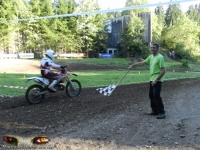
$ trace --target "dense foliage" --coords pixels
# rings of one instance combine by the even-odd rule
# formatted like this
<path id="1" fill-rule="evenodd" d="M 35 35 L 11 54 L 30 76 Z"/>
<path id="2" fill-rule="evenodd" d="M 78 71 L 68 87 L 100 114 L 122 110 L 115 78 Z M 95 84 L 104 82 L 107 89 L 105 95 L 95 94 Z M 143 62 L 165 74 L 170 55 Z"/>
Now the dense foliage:
<path id="1" fill-rule="evenodd" d="M 199 59 L 200 57 L 200 42 L 199 44 L 200 38 L 200 19 L 200 5 L 197 5 L 193 6 L 193 5 L 189 6 L 188 11 L 184 13 L 181 9 L 180 5 L 176 4 L 177 5 L 169 5 L 168 8 L 164 14 L 162 13 L 164 12 L 162 7 L 157 7 L 155 11 L 156 17 L 157 15 L 158 22 L 157 22 L 162 29 L 157 32 L 156 36 L 153 37 L 153 39 L 156 39 L 161 45 L 164 48 L 168 51 L 174 51 L 177 59 L 192 60 Z"/>
<path id="2" fill-rule="evenodd" d="M 105 51 L 107 42 L 108 36 L 104 27 L 104 22 L 107 16 L 102 14 L 95 15 L 84 15 L 76 17 L 63 17 L 51 19 L 45 19 L 29 21 L 1 23 L 0 30 L 0 52 L 8 53 L 29 52 L 38 52 L 42 53 L 46 49 L 51 48 L 60 53 L 75 52 L 87 52 L 95 49 L 97 51 Z M 100 9 L 98 3 L 94 0 L 82 0 L 77 3 L 74 2 L 74 0 L 54 0 L 52 4 L 52 0 L 20 0 L 16 1 L 14 0 L 10 0 L 6 1 L 0 0 L 0 20 L 9 20 L 25 18 L 35 18 L 43 16 L 48 16 L 66 14 L 72 14 L 70 13 L 98 10 Z M 97 44 L 100 45 L 98 48 Z"/>
<path id="3" fill-rule="evenodd" d="M 87 15 L 49 19 L 34 20 L 18 22 L 19 21 L 11 22 L 1 23 L 0 28 L 0 52 L 7 53 L 32 52 L 41 53 L 45 50 L 50 48 L 60 53 L 79 52 L 95 52 L 93 53 L 105 52 L 109 38 L 103 21 L 113 18 L 119 17 L 125 15 L 131 15 L 131 20 L 127 23 L 127 27 L 122 30 L 121 37 L 119 44 L 123 49 L 126 54 L 125 56 L 141 56 L 145 58 L 148 53 L 148 43 L 142 43 L 142 32 L 144 28 L 143 21 L 138 17 L 138 13 L 149 12 L 151 9 L 140 9 L 128 11 L 107 13 L 103 14 Z M 166 11 L 160 6 L 151 12 L 152 20 L 152 42 L 156 42 L 160 44 L 162 48 L 168 51 L 175 51 L 176 56 L 181 59 L 200 58 L 200 5 L 190 5 L 187 12 L 182 12 L 180 5 L 169 5 Z M 17 0 L 0 0 L 0 20 L 14 20 L 24 18 L 31 18 L 64 14 L 69 14 L 77 12 L 100 10 L 97 0 L 80 0 L 76 2 L 73 0 Z M 148 0 L 134 1 L 136 0 L 126 0 L 126 6 L 140 5 L 148 3 Z"/>

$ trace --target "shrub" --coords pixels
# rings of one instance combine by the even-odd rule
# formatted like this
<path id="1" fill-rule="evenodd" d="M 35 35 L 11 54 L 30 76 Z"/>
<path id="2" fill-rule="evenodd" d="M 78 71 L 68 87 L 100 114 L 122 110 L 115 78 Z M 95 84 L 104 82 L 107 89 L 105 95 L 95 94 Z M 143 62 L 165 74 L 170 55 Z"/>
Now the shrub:
<path id="1" fill-rule="evenodd" d="M 189 68 L 189 60 L 186 59 L 182 59 L 181 62 L 183 66 Z"/>
<path id="2" fill-rule="evenodd" d="M 188 60 L 192 60 L 193 59 L 190 54 L 186 51 L 178 51 L 176 52 L 175 53 L 175 57 L 180 60 L 185 60 L 183 59 Z"/>

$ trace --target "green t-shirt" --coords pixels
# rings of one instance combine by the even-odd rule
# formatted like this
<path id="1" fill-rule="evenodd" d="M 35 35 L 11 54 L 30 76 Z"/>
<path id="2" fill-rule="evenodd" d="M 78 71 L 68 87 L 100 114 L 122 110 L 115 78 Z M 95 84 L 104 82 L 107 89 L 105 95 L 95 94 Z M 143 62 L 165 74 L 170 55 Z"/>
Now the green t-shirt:
<path id="1" fill-rule="evenodd" d="M 154 56 L 153 54 L 146 58 L 144 61 L 146 64 L 150 65 L 150 81 L 155 81 L 159 75 L 161 71 L 161 69 L 165 67 L 164 58 L 159 52 L 158 55 Z M 158 81 L 163 82 L 163 77 Z"/>

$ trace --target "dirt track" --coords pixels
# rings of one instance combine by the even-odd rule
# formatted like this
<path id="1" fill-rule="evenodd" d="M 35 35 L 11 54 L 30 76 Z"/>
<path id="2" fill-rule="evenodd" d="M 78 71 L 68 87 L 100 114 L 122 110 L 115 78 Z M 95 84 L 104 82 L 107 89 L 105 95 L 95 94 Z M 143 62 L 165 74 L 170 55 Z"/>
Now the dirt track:
<path id="1" fill-rule="evenodd" d="M 36 74 L 40 73 L 40 61 L 36 60 L 27 60 L 9 59 L 0 59 L 0 73 L 38 73 Z M 116 69 L 120 69 L 117 67 L 110 66 L 108 65 L 104 66 L 91 64 L 82 64 L 78 63 L 72 64 L 74 63 L 68 63 L 67 59 L 61 63 L 58 64 L 63 65 L 68 65 L 68 70 L 72 71 L 85 70 L 101 70 Z"/>
<path id="2" fill-rule="evenodd" d="M 47 95 L 43 103 L 36 105 L 29 105 L 25 100 L 24 96 L 5 99 L 0 99 L 0 132 L 2 136 L 8 134 L 21 136 L 22 137 L 31 137 L 37 135 L 46 135 L 51 139 L 50 143 L 42 147 L 48 146 L 48 148 L 59 149 L 63 150 L 68 149 L 87 150 L 91 149 L 95 150 L 100 149 L 112 150 L 121 149 L 129 150 L 142 149 L 182 149 L 200 149 L 200 123 L 200 106 L 199 101 L 200 97 L 199 93 L 200 89 L 199 85 L 200 79 L 187 79 L 189 80 L 167 81 L 163 83 L 162 95 L 166 110 L 166 119 L 162 120 L 158 120 L 153 117 L 145 115 L 146 112 L 150 111 L 148 95 L 148 83 L 123 86 L 119 86 L 110 97 L 105 97 L 100 94 L 93 88 L 84 89 L 79 97 L 70 100 L 64 93 L 51 94 Z M 4 143 L 0 140 L 0 149 L 3 149 Z"/>

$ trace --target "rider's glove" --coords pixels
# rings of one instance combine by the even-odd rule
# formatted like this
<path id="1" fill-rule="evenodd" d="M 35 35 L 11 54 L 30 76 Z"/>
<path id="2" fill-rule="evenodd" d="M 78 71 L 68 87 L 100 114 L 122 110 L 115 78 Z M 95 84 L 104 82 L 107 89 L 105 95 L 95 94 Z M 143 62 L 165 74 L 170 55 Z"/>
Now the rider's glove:
<path id="1" fill-rule="evenodd" d="M 61 69 L 65 69 L 67 67 L 65 66 L 61 66 Z"/>

